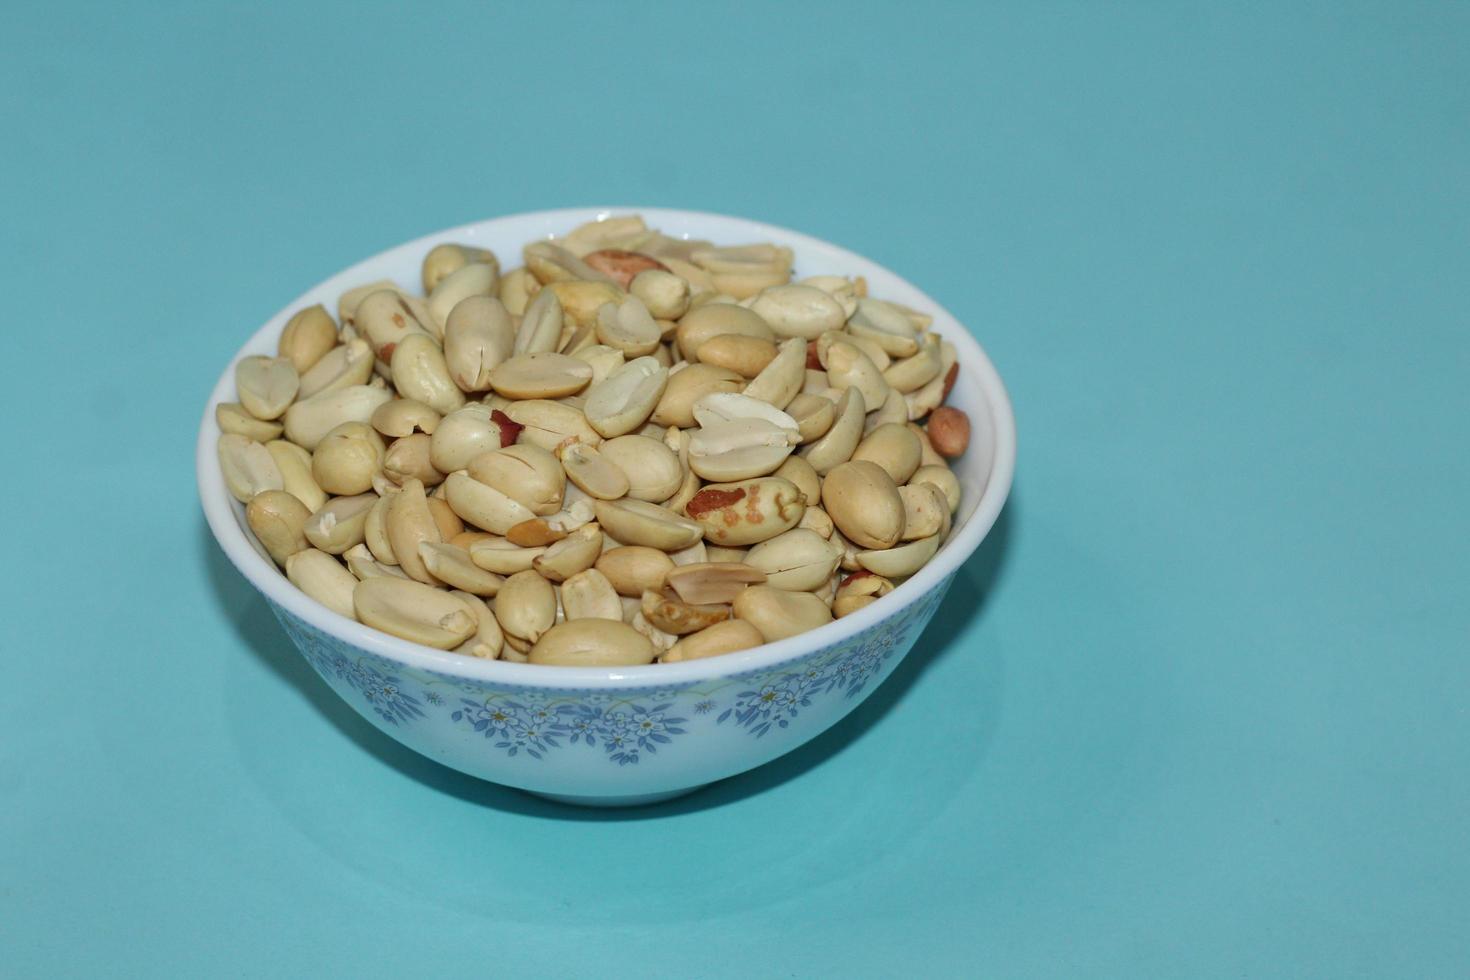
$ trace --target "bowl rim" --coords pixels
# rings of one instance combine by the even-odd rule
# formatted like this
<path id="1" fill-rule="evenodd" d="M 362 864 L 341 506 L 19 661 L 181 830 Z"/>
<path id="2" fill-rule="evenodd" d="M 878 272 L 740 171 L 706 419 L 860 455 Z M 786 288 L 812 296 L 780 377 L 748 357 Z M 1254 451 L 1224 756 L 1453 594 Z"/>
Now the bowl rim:
<path id="1" fill-rule="evenodd" d="M 873 260 L 828 241 L 784 227 L 744 217 L 690 209 L 629 206 L 593 206 L 526 211 L 455 225 L 388 247 L 316 283 L 264 322 L 236 351 L 216 382 L 206 403 L 196 446 L 196 477 L 205 519 L 226 557 L 264 597 L 319 630 L 361 650 L 413 668 L 463 679 L 516 688 L 571 689 L 677 688 L 732 676 L 763 672 L 838 644 L 892 617 L 937 588 L 973 554 L 993 526 L 1009 494 L 1015 472 L 1016 434 L 1013 410 L 1006 388 L 982 346 L 953 314 L 907 280 Z M 589 220 L 634 213 L 645 216 L 652 226 L 710 219 L 743 225 L 762 239 L 823 250 L 875 267 L 914 291 L 939 318 L 947 318 L 956 329 L 944 334 L 956 347 L 963 383 L 976 385 L 989 407 L 995 432 L 994 456 L 986 486 L 973 513 L 933 559 L 881 601 L 813 630 L 747 650 L 686 662 L 613 668 L 559 667 L 474 658 L 413 643 L 370 628 L 330 610 L 299 590 L 248 540 L 232 510 L 235 501 L 225 487 L 214 449 L 220 433 L 215 417 L 216 404 L 229 400 L 235 365 L 266 331 L 279 331 L 286 317 L 306 303 L 307 297 L 333 281 L 361 278 L 363 268 L 398 250 L 425 250 L 435 244 L 500 222 L 535 221 L 569 228 Z"/>

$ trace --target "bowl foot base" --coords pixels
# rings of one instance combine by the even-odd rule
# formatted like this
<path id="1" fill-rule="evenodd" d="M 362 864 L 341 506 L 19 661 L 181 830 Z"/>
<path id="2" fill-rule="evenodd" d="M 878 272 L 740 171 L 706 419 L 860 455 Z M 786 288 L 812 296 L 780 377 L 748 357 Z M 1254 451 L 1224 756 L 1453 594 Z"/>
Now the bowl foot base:
<path id="1" fill-rule="evenodd" d="M 578 806 L 619 808 L 640 806 L 656 804 L 694 792 L 703 786 L 693 786 L 672 791 L 659 793 L 623 796 L 590 796 L 568 795 L 527 791 L 536 796 L 559 803 Z"/>

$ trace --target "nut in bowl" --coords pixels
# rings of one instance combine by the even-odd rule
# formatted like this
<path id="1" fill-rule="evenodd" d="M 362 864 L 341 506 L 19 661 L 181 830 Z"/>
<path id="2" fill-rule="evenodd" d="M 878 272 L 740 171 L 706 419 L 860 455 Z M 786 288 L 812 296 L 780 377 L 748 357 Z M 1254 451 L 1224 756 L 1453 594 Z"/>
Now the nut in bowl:
<path id="1" fill-rule="evenodd" d="M 982 349 L 946 311 L 891 271 L 828 243 L 755 221 L 688 211 L 623 208 L 535 212 L 455 228 L 391 249 L 314 287 L 259 329 L 223 374 L 205 411 L 198 444 L 198 482 L 207 520 L 225 554 L 266 599 L 293 641 L 330 688 L 379 728 L 422 755 L 471 775 L 569 802 L 607 806 L 655 802 L 763 764 L 816 737 L 863 701 L 905 656 L 1003 507 L 1014 469 L 1015 427 L 1006 391 Z"/>

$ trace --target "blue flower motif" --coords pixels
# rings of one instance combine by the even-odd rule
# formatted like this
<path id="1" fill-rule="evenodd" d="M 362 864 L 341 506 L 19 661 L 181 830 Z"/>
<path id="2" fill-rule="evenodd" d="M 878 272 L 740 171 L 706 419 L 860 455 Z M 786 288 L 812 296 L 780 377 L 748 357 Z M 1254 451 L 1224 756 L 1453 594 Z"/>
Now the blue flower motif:
<path id="1" fill-rule="evenodd" d="M 488 745 L 510 757 L 539 759 L 570 744 L 602 749 L 604 758 L 617 766 L 636 765 L 687 733 L 685 713 L 711 719 L 708 724 L 737 726 L 756 738 L 787 727 L 820 698 L 833 696 L 856 697 L 890 663 L 895 649 L 933 614 L 943 590 L 937 590 L 860 638 L 837 644 L 778 670 L 741 676 L 734 699 L 693 693 L 689 688 L 643 691 L 635 702 L 609 691 L 501 690 L 476 680 L 445 673 L 415 669 L 351 648 L 276 607 L 276 613 L 313 668 L 347 698 L 351 692 L 362 711 L 369 708 L 386 723 L 400 725 L 426 718 L 425 707 L 449 711 L 448 720 L 484 737 Z M 451 698 L 440 691 L 457 691 L 460 697 Z"/>

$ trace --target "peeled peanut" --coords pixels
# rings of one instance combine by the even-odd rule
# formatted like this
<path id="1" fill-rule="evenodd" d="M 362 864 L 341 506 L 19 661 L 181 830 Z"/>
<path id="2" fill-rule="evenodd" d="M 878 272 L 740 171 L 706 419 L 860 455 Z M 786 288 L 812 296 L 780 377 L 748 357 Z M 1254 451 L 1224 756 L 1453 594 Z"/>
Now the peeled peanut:
<path id="1" fill-rule="evenodd" d="M 566 579 L 561 585 L 561 601 L 567 620 L 588 619 L 606 619 L 620 622 L 622 618 L 622 605 L 617 593 L 606 576 L 595 568 L 588 568 Z"/>
<path id="2" fill-rule="evenodd" d="M 385 290 L 393 292 L 398 291 L 395 283 L 386 279 L 381 279 L 355 287 L 344 292 L 339 296 L 337 317 L 344 328 L 355 327 L 357 310 L 360 308 L 362 301 L 372 294 Z"/>
<path id="3" fill-rule="evenodd" d="M 484 659 L 495 659 L 499 657 L 504 647 L 504 637 L 494 614 L 482 599 L 468 592 L 455 590 L 450 593 L 462 601 L 472 610 L 477 622 L 476 633 L 454 650 L 459 653 Z"/>
<path id="4" fill-rule="evenodd" d="M 283 427 L 279 422 L 261 420 L 247 412 L 241 405 L 234 403 L 217 403 L 215 410 L 216 421 L 223 433 L 241 435 L 253 441 L 264 443 L 277 439 L 283 433 Z"/>
<path id="5" fill-rule="evenodd" d="M 630 545 L 641 545 L 665 551 L 674 551 L 690 546 L 704 534 L 704 528 L 700 523 L 681 516 L 655 504 L 630 498 L 614 501 L 597 501 L 595 507 L 597 520 L 614 539 Z"/>
<path id="6" fill-rule="evenodd" d="M 493 297 L 497 291 L 499 276 L 498 263 L 468 262 L 441 278 L 428 294 L 427 304 L 430 314 L 441 327 L 440 335 L 453 309 L 464 300 L 474 296 Z"/>
<path id="7" fill-rule="evenodd" d="M 475 610 L 463 600 L 449 593 L 415 581 L 390 577 L 373 577 L 356 583 L 353 593 L 353 606 L 359 619 L 366 625 L 406 640 L 441 649 L 452 649 L 462 644 L 479 629 L 479 622 Z"/>
<path id="8" fill-rule="evenodd" d="M 452 378 L 441 347 L 432 337 L 421 334 L 412 334 L 394 345 L 390 362 L 394 386 L 401 396 L 417 401 L 445 416 L 465 405 L 465 396 Z"/>
<path id="9" fill-rule="evenodd" d="M 693 262 L 708 272 L 715 288 L 737 299 L 743 299 L 759 293 L 762 289 L 788 282 L 794 253 L 787 247 L 763 243 L 754 245 L 701 248 L 696 250 L 690 255 Z"/>
<path id="10" fill-rule="evenodd" d="M 565 666 L 631 666 L 651 663 L 655 656 L 654 647 L 648 639 L 626 624 L 598 619 L 579 619 L 565 622 L 550 629 L 536 641 L 529 654 L 530 663 Z"/>
<path id="11" fill-rule="evenodd" d="M 426 254 L 421 265 L 421 282 L 425 294 L 432 294 L 437 286 L 447 277 L 469 264 L 474 263 L 489 265 L 498 272 L 499 262 L 493 252 L 473 246 L 450 243 L 442 243 L 429 250 Z"/>
<path id="12" fill-rule="evenodd" d="M 346 561 L 348 569 L 357 579 L 361 580 L 372 577 L 390 577 L 405 578 L 409 577 L 399 567 L 379 562 L 365 543 L 360 543 L 345 551 L 341 557 Z"/>
<path id="13" fill-rule="evenodd" d="M 545 552 L 545 547 L 520 547 L 502 537 L 496 536 L 488 538 L 483 538 L 472 543 L 469 548 L 471 560 L 480 567 L 500 575 L 509 575 L 531 569 L 535 559 Z"/>
<path id="14" fill-rule="evenodd" d="M 526 307 L 516 331 L 512 351 L 513 355 L 554 351 L 558 348 L 566 317 L 556 291 L 541 290 Z"/>
<path id="15" fill-rule="evenodd" d="M 721 604 L 695 605 L 648 590 L 641 596 L 641 612 L 649 624 L 663 632 L 677 636 L 697 632 L 730 617 L 730 607 Z"/>
<path id="16" fill-rule="evenodd" d="M 370 492 L 357 495 L 334 497 L 310 515 L 304 525 L 304 534 L 315 548 L 334 555 L 341 554 L 355 545 L 364 542 L 367 518 L 378 501 L 378 496 Z"/>
<path id="17" fill-rule="evenodd" d="M 586 394 L 590 401 L 592 389 L 601 384 L 627 362 L 623 352 L 605 345 L 588 343 L 584 345 L 567 348 L 562 352 L 587 362 L 593 369 L 592 385 Z"/>
<path id="18" fill-rule="evenodd" d="M 290 556 L 310 546 L 303 531 L 310 512 L 298 498 L 283 490 L 268 490 L 257 494 L 250 500 L 246 508 L 247 521 L 253 533 L 277 563 L 283 565 Z"/>
<path id="19" fill-rule="evenodd" d="M 835 527 L 830 517 L 822 507 L 808 505 L 801 520 L 797 526 L 814 532 L 826 539 L 831 540 Z"/>
<path id="20" fill-rule="evenodd" d="M 848 389 L 842 393 L 836 407 L 836 418 L 823 436 L 803 447 L 800 453 L 818 474 L 824 475 L 838 465 L 849 460 L 863 435 L 864 413 L 863 398 L 856 390 Z"/>
<path id="21" fill-rule="evenodd" d="M 806 499 L 809 508 L 814 507 L 820 502 L 821 486 L 821 478 L 807 460 L 797 456 L 790 456 L 771 475 L 787 480 L 796 486 Z"/>
<path id="22" fill-rule="evenodd" d="M 317 483 L 312 473 L 312 455 L 292 442 L 277 439 L 266 443 L 266 448 L 274 460 L 281 475 L 285 491 L 297 497 L 306 507 L 309 512 L 315 512 L 327 501 L 328 496 Z"/>
<path id="23" fill-rule="evenodd" d="M 691 292 L 687 281 L 664 268 L 642 270 L 624 287 L 644 303 L 653 317 L 666 320 L 676 320 L 688 310 Z"/>
<path id="24" fill-rule="evenodd" d="M 414 478 L 405 482 L 401 491 L 392 495 L 383 519 L 385 533 L 393 553 L 403 571 L 416 580 L 433 586 L 440 581 L 430 573 L 420 553 L 420 543 L 438 543 L 442 540 L 438 526 L 429 510 L 423 484 Z"/>
<path id="25" fill-rule="evenodd" d="M 260 356 L 245 357 L 236 364 L 235 378 L 238 397 L 245 410 L 258 419 L 270 421 L 279 418 L 297 396 L 300 383 L 298 373 L 290 359 L 285 357 L 272 358 Z"/>
<path id="26" fill-rule="evenodd" d="M 765 583 L 767 577 L 763 571 L 743 562 L 727 562 L 708 561 L 679 566 L 668 570 L 664 583 L 685 602 L 697 605 L 728 604 L 748 586 Z"/>
<path id="27" fill-rule="evenodd" d="M 832 613 L 824 601 L 809 592 L 793 592 L 766 585 L 757 585 L 747 589 L 734 599 L 733 614 L 755 627 L 766 642 L 771 642 L 817 628 L 833 620 Z"/>
<path id="28" fill-rule="evenodd" d="M 500 577 L 475 565 L 466 550 L 449 544 L 424 540 L 419 543 L 417 549 L 418 556 L 427 571 L 435 580 L 477 596 L 495 596 L 504 580 Z"/>
<path id="29" fill-rule="evenodd" d="M 382 363 L 388 363 L 397 345 L 409 336 L 419 333 L 436 339 L 439 334 L 438 326 L 420 300 L 417 303 L 394 288 L 376 291 L 364 297 L 356 309 L 354 323 L 359 333 L 370 345 L 374 353 Z"/>
<path id="30" fill-rule="evenodd" d="M 948 502 L 943 491 L 932 483 L 919 483 L 911 485 L 900 486 L 898 490 L 905 509 L 904 531 L 901 537 L 903 541 L 916 540 L 940 533 L 950 513 Z"/>
<path id="31" fill-rule="evenodd" d="M 464 299 L 451 310 L 445 325 L 443 353 L 450 375 L 458 387 L 465 392 L 482 392 L 490 389 L 492 370 L 512 355 L 515 341 L 515 328 L 505 307 L 498 298 L 477 295 Z"/>
<path id="32" fill-rule="evenodd" d="M 598 524 L 590 523 L 577 529 L 561 539 L 547 546 L 544 552 L 532 561 L 533 569 L 552 582 L 562 582 L 592 567 L 601 554 L 603 545 L 603 536 Z"/>
<path id="33" fill-rule="evenodd" d="M 491 385 L 497 393 L 507 398 L 519 400 L 528 399 L 559 398 L 579 392 L 591 382 L 593 373 L 590 364 L 581 359 L 553 352 L 514 355 L 495 367 L 490 374 Z"/>
<path id="34" fill-rule="evenodd" d="M 937 533 L 929 537 L 902 544 L 889 549 L 860 551 L 856 555 L 857 562 L 865 569 L 891 579 L 903 578 L 913 574 L 932 558 L 937 551 L 943 535 Z"/>
<path id="35" fill-rule="evenodd" d="M 551 584 L 533 570 L 514 573 L 502 583 L 496 598 L 496 615 L 504 632 L 518 639 L 534 643 L 555 624 L 557 601 Z"/>
<path id="36" fill-rule="evenodd" d="M 635 214 L 616 216 L 602 215 L 575 228 L 560 241 L 563 246 L 577 256 L 585 256 L 600 249 L 617 248 L 624 249 L 639 248 L 660 236 L 650 232 L 641 216 Z"/>
<path id="37" fill-rule="evenodd" d="M 858 297 L 854 281 L 845 277 L 830 275 L 819 275 L 800 279 L 798 284 L 817 288 L 831 296 L 843 308 L 844 321 L 857 311 Z"/>
<path id="38" fill-rule="evenodd" d="M 443 498 L 430 495 L 427 499 L 427 503 L 431 516 L 439 530 L 440 538 L 447 542 L 465 532 L 464 522 L 456 515 Z M 488 532 L 473 532 L 483 534 Z"/>
<path id="39" fill-rule="evenodd" d="M 572 443 L 558 449 L 557 454 L 569 481 L 594 498 L 612 500 L 626 495 L 630 488 L 628 479 L 621 469 L 601 455 L 597 449 L 582 443 Z"/>
<path id="40" fill-rule="evenodd" d="M 876 463 L 886 471 L 897 485 L 907 482 L 920 465 L 921 445 L 914 433 L 907 428 L 906 423 L 889 423 L 878 426 L 859 443 L 852 455 L 852 460 L 866 460 Z"/>
<path id="41" fill-rule="evenodd" d="M 688 427 L 695 425 L 693 410 L 695 402 L 710 394 L 739 392 L 744 383 L 735 372 L 705 364 L 691 364 L 676 372 L 671 372 L 665 389 L 650 419 L 658 425 Z"/>
<path id="42" fill-rule="evenodd" d="M 571 405 L 543 399 L 531 399 L 514 402 L 506 407 L 504 414 L 523 428 L 517 437 L 520 442 L 532 444 L 553 452 L 565 443 L 575 441 L 596 445 L 601 442 L 601 437 L 590 425 L 582 411 Z"/>
<path id="43" fill-rule="evenodd" d="M 445 475 L 433 467 L 431 460 L 431 437 L 423 433 L 416 433 L 394 440 L 383 456 L 382 472 L 391 482 L 401 485 L 407 479 L 419 479 L 425 486 L 433 487 L 443 482 Z"/>
<path id="44" fill-rule="evenodd" d="M 507 428 L 494 418 L 494 410 L 483 404 L 471 403 L 441 419 L 431 436 L 431 464 L 440 472 L 448 474 L 466 468 L 472 460 L 483 453 L 499 448 L 514 441 L 514 437 L 506 438 Z"/>
<path id="45" fill-rule="evenodd" d="M 323 306 L 319 304 L 299 310 L 288 320 L 278 341 L 278 355 L 290 360 L 298 375 L 306 372 L 337 344 L 337 326 Z"/>
<path id="46" fill-rule="evenodd" d="M 351 421 L 340 424 L 325 435 L 312 454 L 312 476 L 323 491 L 336 495 L 352 495 L 364 493 L 373 488 L 372 477 L 382 468 L 386 450 L 381 436 L 366 421 Z"/>
<path id="47" fill-rule="evenodd" d="M 608 303 L 621 304 L 627 295 L 622 289 L 610 282 L 586 280 L 552 282 L 546 285 L 545 291 L 555 294 L 562 308 L 564 317 L 576 326 L 596 329 L 598 324 L 598 310 Z"/>
<path id="48" fill-rule="evenodd" d="M 903 532 L 904 507 L 896 485 L 889 473 L 876 463 L 868 461 L 842 463 L 827 473 L 823 480 L 822 501 L 827 512 L 844 536 L 863 548 L 886 549 L 898 542 Z"/>
<path id="49" fill-rule="evenodd" d="M 495 534 L 505 534 L 513 527 L 536 516 L 529 509 L 513 498 L 475 479 L 463 472 L 450 473 L 445 482 L 447 502 L 457 515 L 467 523 Z"/>
<path id="50" fill-rule="evenodd" d="M 284 490 L 283 478 L 270 452 L 260 443 L 237 434 L 225 433 L 218 441 L 217 452 L 225 484 L 233 496 L 243 503 L 247 503 L 257 494 L 265 490 Z"/>
<path id="51" fill-rule="evenodd" d="M 805 378 L 807 355 L 805 342 L 798 338 L 792 338 L 782 342 L 777 355 L 746 387 L 743 392 L 746 396 L 764 401 L 778 408 L 784 408 L 801 393 Z"/>
<path id="52" fill-rule="evenodd" d="M 601 457 L 625 474 L 628 482 L 628 495 L 637 500 L 658 503 L 666 500 L 675 494 L 684 479 L 678 456 L 663 443 L 649 437 L 638 435 L 625 435 L 605 441 L 598 449 Z"/>
<path id="53" fill-rule="evenodd" d="M 947 466 L 937 465 L 926 465 L 919 468 L 909 480 L 909 484 L 929 483 L 941 490 L 947 501 L 951 515 L 957 510 L 961 497 L 961 489 L 958 479 Z"/>
<path id="54" fill-rule="evenodd" d="M 522 253 L 526 268 L 545 286 L 560 282 L 591 281 L 611 282 L 610 277 L 589 265 L 575 254 L 562 246 L 548 241 L 536 241 L 523 246 Z"/>
<path id="55" fill-rule="evenodd" d="M 902 358 L 910 357 L 919 350 L 917 332 L 911 319 L 900 309 L 889 303 L 880 300 L 864 298 L 858 301 L 858 308 L 847 321 L 847 329 L 851 334 L 872 340 L 891 356 Z"/>
<path id="56" fill-rule="evenodd" d="M 822 396 L 804 393 L 797 393 L 783 410 L 797 423 L 801 444 L 809 443 L 821 437 L 830 429 L 836 417 L 836 403 Z"/>
<path id="57" fill-rule="evenodd" d="M 908 425 L 908 406 L 903 396 L 895 390 L 890 388 L 888 394 L 883 403 L 877 410 L 869 413 L 865 421 L 864 428 L 865 436 L 882 425 L 893 424 L 904 426 Z"/>
<path id="58" fill-rule="evenodd" d="M 505 306 L 508 313 L 514 316 L 522 316 L 527 310 L 532 300 L 542 289 L 540 282 L 524 267 L 517 267 L 502 275 L 497 291 L 498 297 Z"/>
<path id="59" fill-rule="evenodd" d="M 945 369 L 941 353 L 941 343 L 936 334 L 926 336 L 915 355 L 895 362 L 884 370 L 884 378 L 891 388 L 904 394 L 916 391 L 942 374 Z"/>
<path id="60" fill-rule="evenodd" d="M 732 619 L 712 625 L 698 632 L 683 637 L 658 659 L 663 663 L 674 663 L 716 656 L 758 646 L 765 642 L 764 638 L 754 626 L 742 619 Z"/>
<path id="61" fill-rule="evenodd" d="M 767 585 L 792 591 L 815 591 L 830 579 L 841 561 L 844 550 L 811 530 L 795 528 L 752 547 L 745 560 L 748 565 L 765 573 Z"/>
<path id="62" fill-rule="evenodd" d="M 374 357 L 371 346 L 364 340 L 353 338 L 342 345 L 331 349 L 310 368 L 300 375 L 297 399 L 301 400 L 329 391 L 333 391 L 355 385 L 367 384 L 374 375 Z"/>
<path id="63" fill-rule="evenodd" d="M 376 430 L 386 438 L 397 439 L 418 433 L 432 435 L 442 417 L 438 412 L 420 402 L 403 398 L 397 398 L 378 407 L 369 421 Z"/>
<path id="64" fill-rule="evenodd" d="M 664 551 L 650 547 L 636 546 L 621 546 L 604 552 L 596 561 L 594 567 L 605 576 L 618 594 L 636 598 L 645 591 L 662 589 L 666 578 L 676 566 Z"/>
<path id="65" fill-rule="evenodd" d="M 661 331 L 643 302 L 636 297 L 628 296 L 620 303 L 606 303 L 597 310 L 595 325 L 596 337 L 600 343 L 622 351 L 629 359 L 651 354 L 658 346 L 661 339 Z"/>
<path id="66" fill-rule="evenodd" d="M 632 432 L 648 420 L 665 391 L 669 376 L 668 370 L 651 357 L 637 357 L 611 371 L 604 380 L 594 383 L 588 392 L 583 410 L 588 422 L 602 437 L 611 438 Z"/>
<path id="67" fill-rule="evenodd" d="M 720 482 L 730 482 L 767 475 L 775 470 L 789 455 L 799 440 L 799 433 L 794 419 L 768 403 L 742 394 L 721 393 L 704 396 L 694 405 L 694 416 L 700 427 L 691 437 L 688 448 L 688 465 L 700 478 Z"/>
<path id="68" fill-rule="evenodd" d="M 689 311 L 680 319 L 676 334 L 677 345 L 687 361 L 696 362 L 700 360 L 698 353 L 704 342 L 716 336 L 734 334 L 752 337 L 772 342 L 776 341 L 776 335 L 769 324 L 755 312 L 736 305 L 723 303 L 707 303 Z"/>
<path id="69" fill-rule="evenodd" d="M 325 391 L 291 404 L 284 417 L 286 438 L 312 453 L 329 432 L 346 422 L 369 422 L 377 408 L 393 398 L 391 391 L 366 385 L 351 385 L 338 389 Z"/>
<path id="70" fill-rule="evenodd" d="M 808 339 L 815 339 L 827 331 L 841 329 L 847 318 L 844 308 L 831 295 L 809 285 L 786 284 L 764 288 L 750 303 L 750 309 L 761 317 L 778 336 Z"/>
<path id="71" fill-rule="evenodd" d="M 546 516 L 556 513 L 563 505 L 566 479 L 562 464 L 550 452 L 535 445 L 525 444 L 511 446 L 481 454 L 470 462 L 468 472 L 471 477 L 518 502 L 534 515 Z"/>
<path id="72" fill-rule="evenodd" d="M 710 338 L 702 343 L 699 348 L 701 362 L 730 370 L 746 378 L 755 378 L 776 356 L 779 350 L 773 342 L 758 337 L 736 334 L 722 334 Z"/>
<path id="73" fill-rule="evenodd" d="M 826 347 L 822 362 L 831 384 L 838 389 L 853 389 L 860 393 L 863 399 L 865 412 L 878 409 L 886 398 L 889 389 L 880 371 L 871 358 L 849 340 L 834 339 Z M 841 336 L 836 334 L 826 334 L 823 338 Z"/>
<path id="74" fill-rule="evenodd" d="M 330 610 L 350 619 L 355 618 L 353 596 L 358 580 L 331 555 L 316 549 L 309 548 L 294 553 L 285 560 L 285 569 L 288 579 L 304 593 Z"/>

